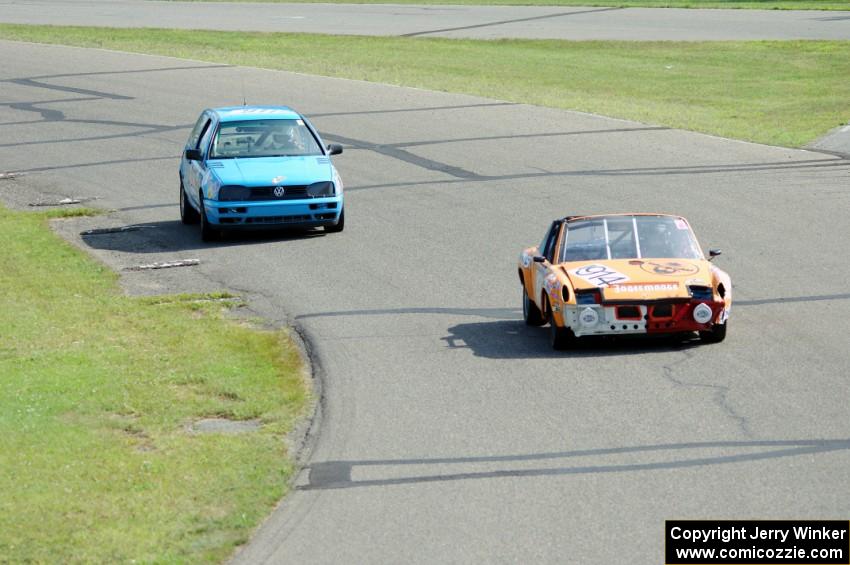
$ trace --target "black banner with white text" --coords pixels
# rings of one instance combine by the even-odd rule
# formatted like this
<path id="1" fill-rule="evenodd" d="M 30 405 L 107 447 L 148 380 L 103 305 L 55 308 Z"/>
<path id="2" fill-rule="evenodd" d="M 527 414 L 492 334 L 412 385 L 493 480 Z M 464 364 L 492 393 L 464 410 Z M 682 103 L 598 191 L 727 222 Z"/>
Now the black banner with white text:
<path id="1" fill-rule="evenodd" d="M 806 520 L 726 520 L 712 521 L 690 520 L 668 520 L 665 524 L 665 564 L 670 565 L 692 565 L 713 564 L 760 565 L 786 564 L 815 565 L 850 565 L 850 521 Z"/>

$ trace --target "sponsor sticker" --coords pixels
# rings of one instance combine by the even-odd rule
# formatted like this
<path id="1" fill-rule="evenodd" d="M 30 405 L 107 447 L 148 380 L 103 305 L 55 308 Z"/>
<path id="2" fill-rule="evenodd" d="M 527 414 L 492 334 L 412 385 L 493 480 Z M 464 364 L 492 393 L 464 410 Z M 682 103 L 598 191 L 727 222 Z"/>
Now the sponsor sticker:
<path id="1" fill-rule="evenodd" d="M 688 227 L 685 221 L 681 219 L 675 219 L 674 222 L 677 228 L 681 230 L 686 230 L 689 228 Z"/>
<path id="2" fill-rule="evenodd" d="M 568 272 L 598 287 L 606 287 L 610 285 L 630 281 L 629 277 L 608 266 L 600 264 L 591 264 L 571 270 Z"/>
<path id="3" fill-rule="evenodd" d="M 677 291 L 679 287 L 678 283 L 657 283 L 655 284 L 616 284 L 610 288 L 616 293 L 656 292 L 673 291 Z"/>
<path id="4" fill-rule="evenodd" d="M 273 109 L 253 108 L 242 108 L 234 110 L 230 111 L 234 115 L 254 115 L 275 114 L 279 112 Z"/>

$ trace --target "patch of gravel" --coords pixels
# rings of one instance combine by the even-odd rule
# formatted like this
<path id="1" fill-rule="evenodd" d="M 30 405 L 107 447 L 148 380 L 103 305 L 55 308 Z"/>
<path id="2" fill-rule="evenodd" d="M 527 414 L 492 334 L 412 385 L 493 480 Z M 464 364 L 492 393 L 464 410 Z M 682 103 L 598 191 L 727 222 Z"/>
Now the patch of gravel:
<path id="1" fill-rule="evenodd" d="M 188 432 L 199 434 L 208 433 L 235 434 L 254 432 L 259 430 L 263 424 L 258 420 L 231 420 L 223 418 L 208 418 L 194 422 L 188 426 Z"/>

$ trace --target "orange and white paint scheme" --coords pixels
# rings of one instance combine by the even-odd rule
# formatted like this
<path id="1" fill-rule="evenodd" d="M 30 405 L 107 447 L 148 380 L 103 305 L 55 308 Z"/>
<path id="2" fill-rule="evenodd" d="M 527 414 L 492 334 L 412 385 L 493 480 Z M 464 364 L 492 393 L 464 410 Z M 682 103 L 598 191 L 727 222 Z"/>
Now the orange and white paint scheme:
<path id="1" fill-rule="evenodd" d="M 523 291 L 523 316 L 528 325 L 550 325 L 550 338 L 553 348 L 566 349 L 580 336 L 660 333 L 698 333 L 704 342 L 719 342 L 725 339 L 732 299 L 732 287 L 729 275 L 710 263 L 721 251 L 711 249 L 708 260 L 703 254 L 687 220 L 679 216 L 663 214 L 613 214 L 588 216 L 569 216 L 553 222 L 540 245 L 523 250 L 519 258 L 518 272 Z"/>

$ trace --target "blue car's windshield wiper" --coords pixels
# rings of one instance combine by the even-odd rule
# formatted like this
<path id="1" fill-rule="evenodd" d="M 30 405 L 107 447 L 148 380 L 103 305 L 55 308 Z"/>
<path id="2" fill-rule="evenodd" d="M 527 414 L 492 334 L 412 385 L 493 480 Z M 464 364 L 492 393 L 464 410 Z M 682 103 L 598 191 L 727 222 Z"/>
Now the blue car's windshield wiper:
<path id="1" fill-rule="evenodd" d="M 318 153 L 315 153 L 311 154 L 280 154 L 266 155 L 262 155 L 262 157 L 297 157 L 316 156 L 320 156 L 322 155 Z"/>
<path id="2" fill-rule="evenodd" d="M 317 153 L 313 154 L 271 154 L 249 155 L 239 155 L 217 156 L 210 156 L 209 159 L 211 160 L 226 159 L 241 159 L 258 158 L 281 157 L 295 157 L 318 156 L 323 156 L 320 154 Z"/>

